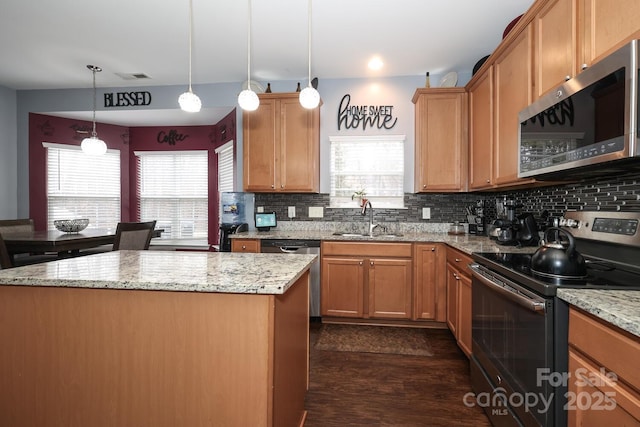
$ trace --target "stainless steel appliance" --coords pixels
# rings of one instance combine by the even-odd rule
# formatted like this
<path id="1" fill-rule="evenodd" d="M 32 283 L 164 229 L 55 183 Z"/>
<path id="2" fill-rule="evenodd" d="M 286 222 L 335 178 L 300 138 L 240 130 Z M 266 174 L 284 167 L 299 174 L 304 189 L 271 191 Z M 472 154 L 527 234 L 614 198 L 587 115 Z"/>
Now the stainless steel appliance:
<path id="1" fill-rule="evenodd" d="M 563 180 L 594 176 L 594 174 L 608 174 L 628 171 L 630 166 L 640 169 L 640 161 L 635 157 L 640 155 L 638 140 L 638 40 L 634 40 L 612 54 L 591 66 L 524 109 L 519 115 L 520 128 L 519 137 L 519 177 L 535 177 L 539 180 Z"/>
<path id="2" fill-rule="evenodd" d="M 540 247 L 536 254 L 518 253 L 473 253 L 472 275 L 472 353 L 471 370 L 472 384 L 476 397 L 488 397 L 476 402 L 483 407 L 495 426 L 566 426 L 567 415 L 563 408 L 566 401 L 567 384 L 550 381 L 550 375 L 563 375 L 568 371 L 568 305 L 556 296 L 557 288 L 626 289 L 640 290 L 640 213 L 602 212 L 568 212 L 558 221 L 563 233 L 544 233 L 558 245 L 552 249 Z M 547 271 L 533 271 L 532 259 L 537 259 L 533 266 L 544 270 L 546 255 L 562 259 L 563 268 L 555 273 Z M 569 266 L 573 262 L 586 265 L 586 275 L 582 275 L 581 267 Z M 562 236 L 568 232 L 572 235 L 574 247 L 570 250 L 571 243 Z M 545 250 L 557 250 L 563 253 L 544 254 Z M 581 256 L 573 256 L 573 251 L 579 252 Z"/>
<path id="3" fill-rule="evenodd" d="M 314 254 L 318 255 L 318 259 L 313 263 L 310 269 L 310 299 L 309 304 L 311 320 L 320 320 L 320 264 L 319 260 L 320 254 L 320 241 L 316 240 L 283 240 L 261 239 L 261 252 L 266 253 L 308 254 Z"/>

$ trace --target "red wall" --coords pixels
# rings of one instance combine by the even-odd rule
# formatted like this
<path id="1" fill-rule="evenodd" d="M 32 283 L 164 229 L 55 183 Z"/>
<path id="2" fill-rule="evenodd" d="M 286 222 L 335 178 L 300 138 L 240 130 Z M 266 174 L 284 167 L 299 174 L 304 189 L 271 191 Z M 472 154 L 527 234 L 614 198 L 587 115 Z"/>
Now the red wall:
<path id="1" fill-rule="evenodd" d="M 122 221 L 137 221 L 138 204 L 137 191 L 137 163 L 133 151 L 209 150 L 209 244 L 218 244 L 218 221 L 217 164 L 215 149 L 236 137 L 235 109 L 216 125 L 181 127 L 176 126 L 160 127 L 126 127 L 104 124 L 97 124 L 97 135 L 105 141 L 110 149 L 119 149 L 121 153 L 121 180 L 122 188 L 121 201 Z M 29 117 L 29 183 L 30 217 L 34 219 L 36 229 L 46 229 L 47 204 L 46 199 L 46 151 L 42 145 L 42 141 L 66 144 L 79 145 L 86 134 L 76 130 L 91 130 L 91 122 L 61 118 L 32 113 Z"/>

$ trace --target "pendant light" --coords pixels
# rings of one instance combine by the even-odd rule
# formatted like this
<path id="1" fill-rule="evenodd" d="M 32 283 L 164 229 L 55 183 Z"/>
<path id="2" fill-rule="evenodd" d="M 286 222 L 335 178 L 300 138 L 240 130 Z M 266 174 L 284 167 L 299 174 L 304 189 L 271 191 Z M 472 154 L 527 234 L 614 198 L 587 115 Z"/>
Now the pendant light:
<path id="1" fill-rule="evenodd" d="M 260 101 L 256 93 L 251 88 L 250 70 L 251 52 L 250 48 L 251 46 L 251 31 L 252 1 L 248 0 L 248 27 L 247 36 L 248 40 L 247 55 L 247 71 L 248 75 L 247 80 L 247 88 L 240 93 L 238 97 L 238 103 L 241 108 L 246 111 L 255 111 L 259 106 Z"/>
<path id="2" fill-rule="evenodd" d="M 299 99 L 300 103 L 304 108 L 311 109 L 318 107 L 320 100 L 320 93 L 312 86 L 311 79 L 311 27 L 312 5 L 311 0 L 308 0 L 308 86 L 301 91 L 299 95 Z"/>
<path id="3" fill-rule="evenodd" d="M 192 0 L 189 0 L 189 87 L 187 92 L 182 93 L 179 97 L 178 102 L 182 110 L 188 112 L 199 112 L 202 104 L 200 99 L 192 90 L 192 49 L 193 27 L 193 13 Z"/>
<path id="4" fill-rule="evenodd" d="M 93 107 L 92 124 L 93 124 L 91 136 L 82 140 L 81 144 L 81 148 L 84 153 L 92 155 L 101 155 L 105 154 L 107 150 L 107 146 L 105 142 L 97 137 L 96 126 L 96 73 L 103 71 L 99 66 L 91 65 L 87 65 L 87 68 L 92 71 L 93 77 Z"/>

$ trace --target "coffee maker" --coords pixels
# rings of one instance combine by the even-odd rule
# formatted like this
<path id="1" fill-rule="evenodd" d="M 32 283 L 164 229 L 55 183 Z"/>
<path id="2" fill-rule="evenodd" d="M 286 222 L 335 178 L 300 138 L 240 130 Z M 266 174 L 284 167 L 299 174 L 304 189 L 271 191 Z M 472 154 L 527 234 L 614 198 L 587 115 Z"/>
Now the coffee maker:
<path id="1" fill-rule="evenodd" d="M 494 234 L 498 244 L 505 245 L 532 246 L 537 246 L 539 242 L 539 236 L 536 221 L 531 213 L 523 213 L 519 215 L 516 214 L 516 209 L 523 206 L 519 204 L 514 200 L 509 200 L 505 197 L 502 201 L 497 201 L 496 207 L 497 217 L 493 224 L 495 228 Z"/>

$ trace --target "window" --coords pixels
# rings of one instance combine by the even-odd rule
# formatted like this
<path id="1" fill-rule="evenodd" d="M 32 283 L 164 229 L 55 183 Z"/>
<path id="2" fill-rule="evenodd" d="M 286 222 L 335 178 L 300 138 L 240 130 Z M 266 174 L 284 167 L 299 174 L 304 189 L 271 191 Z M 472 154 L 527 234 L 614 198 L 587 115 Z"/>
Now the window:
<path id="1" fill-rule="evenodd" d="M 139 221 L 157 220 L 156 228 L 163 229 L 162 238 L 176 240 L 180 239 L 197 240 L 206 240 L 208 236 L 208 156 L 207 151 L 134 152 L 138 160 L 138 171 Z"/>
<path id="2" fill-rule="evenodd" d="M 121 201 L 120 154 L 119 150 L 109 150 L 103 156 L 89 156 L 82 152 L 80 146 L 50 143 L 45 142 L 47 164 L 46 168 L 47 178 L 47 229 L 54 229 L 53 221 L 59 219 L 89 218 L 89 228 L 115 228 L 121 217 Z"/>
<path id="3" fill-rule="evenodd" d="M 352 197 L 355 191 L 365 190 L 366 196 L 375 208 L 404 208 L 404 135 L 390 135 L 388 136 L 362 136 L 330 137 L 331 152 L 330 159 L 330 173 L 331 177 L 330 200 L 331 207 L 355 207 Z"/>
<path id="4" fill-rule="evenodd" d="M 233 159 L 234 155 L 234 145 L 233 141 L 229 141 L 215 150 L 218 158 L 218 192 L 232 192 L 234 189 L 234 163 Z"/>

